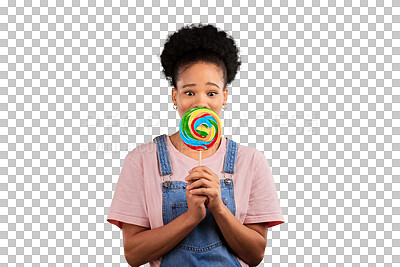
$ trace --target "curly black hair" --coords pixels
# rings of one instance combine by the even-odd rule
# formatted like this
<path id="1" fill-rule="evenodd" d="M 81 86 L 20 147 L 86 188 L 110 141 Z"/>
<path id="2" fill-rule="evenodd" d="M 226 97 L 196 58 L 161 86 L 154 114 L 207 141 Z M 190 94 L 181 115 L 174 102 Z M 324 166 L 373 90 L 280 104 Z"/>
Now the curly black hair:
<path id="1" fill-rule="evenodd" d="M 224 31 L 210 24 L 190 24 L 183 27 L 172 34 L 168 35 L 163 51 L 160 57 L 163 69 L 162 71 L 165 77 L 169 82 L 170 86 L 177 88 L 176 84 L 181 73 L 191 65 L 198 62 L 207 62 L 215 64 L 222 69 L 225 83 L 224 88 L 233 81 L 239 69 L 241 62 L 238 55 L 239 51 L 233 39 Z"/>

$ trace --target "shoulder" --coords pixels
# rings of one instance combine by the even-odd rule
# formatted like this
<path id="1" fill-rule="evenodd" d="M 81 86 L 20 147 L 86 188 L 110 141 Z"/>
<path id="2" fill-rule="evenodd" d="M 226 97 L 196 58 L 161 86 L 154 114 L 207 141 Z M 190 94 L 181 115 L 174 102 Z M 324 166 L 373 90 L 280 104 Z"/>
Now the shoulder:
<path id="1" fill-rule="evenodd" d="M 142 165 L 143 161 L 148 159 L 153 156 L 156 152 L 156 145 L 152 140 L 148 142 L 142 144 L 138 144 L 133 150 L 129 151 L 125 158 L 125 159 L 135 163 L 138 165 Z"/>
<path id="2" fill-rule="evenodd" d="M 264 153 L 260 151 L 256 148 L 240 144 L 239 143 L 235 141 L 238 145 L 238 162 L 241 161 L 247 162 L 252 165 L 256 167 L 264 160 L 266 160 Z"/>

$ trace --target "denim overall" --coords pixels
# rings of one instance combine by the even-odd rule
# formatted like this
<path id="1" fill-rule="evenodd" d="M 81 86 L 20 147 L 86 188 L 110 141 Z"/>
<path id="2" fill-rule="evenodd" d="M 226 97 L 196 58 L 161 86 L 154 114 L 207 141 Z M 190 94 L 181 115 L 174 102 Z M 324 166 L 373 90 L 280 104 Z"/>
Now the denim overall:
<path id="1" fill-rule="evenodd" d="M 237 266 L 241 266 L 233 251 L 229 248 L 211 212 L 207 208 L 205 218 L 179 243 L 175 247 L 162 257 L 160 267 L 178 266 Z M 157 145 L 157 152 L 161 176 L 169 175 L 169 180 L 162 182 L 162 213 L 164 226 L 188 210 L 185 188 L 188 182 L 180 181 L 171 181 L 172 171 L 169 154 L 166 141 L 166 135 L 161 135 L 152 139 Z M 224 179 L 220 179 L 221 195 L 222 201 L 229 209 L 235 216 L 235 205 L 233 179 L 225 177 L 225 173 L 233 174 L 237 156 L 238 146 L 234 141 L 227 138 L 227 149 L 225 157 L 224 168 L 222 172 Z"/>

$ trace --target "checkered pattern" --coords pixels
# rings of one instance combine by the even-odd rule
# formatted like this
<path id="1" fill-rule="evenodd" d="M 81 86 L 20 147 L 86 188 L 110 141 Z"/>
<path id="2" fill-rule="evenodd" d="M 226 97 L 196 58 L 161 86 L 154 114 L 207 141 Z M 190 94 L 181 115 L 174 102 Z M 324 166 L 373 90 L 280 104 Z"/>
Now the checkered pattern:
<path id="1" fill-rule="evenodd" d="M 179 116 L 172 106 L 171 89 L 161 73 L 160 55 L 166 35 L 189 23 L 211 23 L 227 31 L 237 41 L 243 63 L 236 79 L 229 88 L 228 109 L 222 113 L 225 135 L 240 143 L 263 151 L 270 163 L 287 223 L 270 230 L 264 259 L 261 266 L 400 266 L 400 1 L 287 1 L 192 1 L 78 1 L 4 1 L 0 3 L 0 266 L 122 266 L 126 266 L 123 250 L 121 230 L 105 221 L 124 158 L 129 151 L 161 134 L 172 134 L 178 130 Z"/>

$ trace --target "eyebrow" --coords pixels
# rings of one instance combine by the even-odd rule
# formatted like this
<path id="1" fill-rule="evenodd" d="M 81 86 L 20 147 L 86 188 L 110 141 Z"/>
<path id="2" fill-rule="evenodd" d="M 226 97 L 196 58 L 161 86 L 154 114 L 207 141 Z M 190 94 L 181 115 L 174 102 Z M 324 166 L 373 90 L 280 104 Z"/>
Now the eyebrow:
<path id="1" fill-rule="evenodd" d="M 216 84 L 211 82 L 207 82 L 206 85 L 211 85 L 216 86 L 219 90 L 219 86 Z M 196 86 L 196 84 L 187 84 L 183 86 L 182 89 L 186 87 L 189 87 Z"/>

